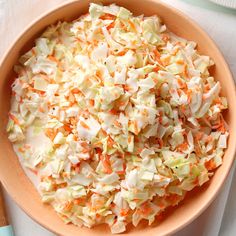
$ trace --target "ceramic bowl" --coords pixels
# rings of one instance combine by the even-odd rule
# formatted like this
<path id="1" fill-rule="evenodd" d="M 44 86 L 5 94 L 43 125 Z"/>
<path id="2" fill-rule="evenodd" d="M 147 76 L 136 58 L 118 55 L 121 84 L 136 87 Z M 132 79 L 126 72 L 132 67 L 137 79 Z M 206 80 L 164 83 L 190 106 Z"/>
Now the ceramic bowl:
<path id="1" fill-rule="evenodd" d="M 179 36 L 197 42 L 199 52 L 209 56 L 214 60 L 215 65 L 211 70 L 212 75 L 221 82 L 222 88 L 222 93 L 228 98 L 229 108 L 225 114 L 225 118 L 229 126 L 230 135 L 222 166 L 218 168 L 210 182 L 202 187 L 193 191 L 187 197 L 178 207 L 169 209 L 165 217 L 160 223 L 156 223 L 152 226 L 148 227 L 146 223 L 143 223 L 136 228 L 130 226 L 124 235 L 132 235 L 139 236 L 145 233 L 150 236 L 153 235 L 169 235 L 179 230 L 191 222 L 208 207 L 220 190 L 229 172 L 234 159 L 236 143 L 236 100 L 235 87 L 233 79 L 229 69 L 222 55 L 215 44 L 205 32 L 195 23 L 183 14 L 177 10 L 156 0 L 144 0 L 140 1 L 134 0 L 110 0 L 106 1 L 99 1 L 105 4 L 116 3 L 129 9 L 136 15 L 143 14 L 149 16 L 154 14 L 158 14 L 166 24 L 169 29 Z M 0 109 L 1 113 L 0 126 L 0 179 L 8 192 L 17 204 L 31 217 L 40 224 L 59 235 L 67 236 L 76 235 L 90 236 L 95 235 L 101 236 L 110 235 L 110 231 L 107 226 L 102 225 L 89 229 L 84 227 L 80 228 L 73 225 L 65 225 L 57 215 L 51 206 L 43 204 L 37 191 L 23 171 L 16 155 L 13 150 L 12 145 L 7 138 L 6 127 L 10 102 L 11 90 L 10 86 L 14 77 L 13 66 L 17 61 L 18 57 L 33 45 L 34 39 L 38 37 L 47 26 L 60 20 L 72 20 L 87 12 L 89 1 L 85 0 L 78 0 L 58 6 L 53 10 L 46 13 L 30 24 L 15 41 L 9 49 L 3 58 L 0 69 Z"/>

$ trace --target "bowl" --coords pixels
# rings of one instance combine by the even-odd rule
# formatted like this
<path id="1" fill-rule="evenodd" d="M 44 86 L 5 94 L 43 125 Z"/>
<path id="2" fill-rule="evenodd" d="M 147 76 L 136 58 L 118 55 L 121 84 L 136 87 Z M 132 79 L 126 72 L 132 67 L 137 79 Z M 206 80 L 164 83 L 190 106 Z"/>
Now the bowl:
<path id="1" fill-rule="evenodd" d="M 132 0 L 110 0 L 105 1 L 100 1 L 105 4 L 116 3 L 129 9 L 136 15 L 141 14 L 149 15 L 156 14 L 160 16 L 170 30 L 179 36 L 197 42 L 199 52 L 209 56 L 214 60 L 215 65 L 211 70 L 212 75 L 221 82 L 222 90 L 222 94 L 228 98 L 229 108 L 225 114 L 225 118 L 229 126 L 230 135 L 222 166 L 218 168 L 210 182 L 188 194 L 187 198 L 177 207 L 169 209 L 165 215 L 164 220 L 149 227 L 144 222 L 136 228 L 130 226 L 124 235 L 133 235 L 137 236 L 146 233 L 149 235 L 169 235 L 179 230 L 191 222 L 205 210 L 217 195 L 221 188 L 229 172 L 234 159 L 236 144 L 236 108 L 235 110 L 236 100 L 235 85 L 229 69 L 222 55 L 215 44 L 205 32 L 194 22 L 177 10 L 156 0 L 144 0 L 140 1 Z M 67 225 L 63 223 L 51 206 L 43 204 L 37 191 L 24 172 L 12 147 L 7 137 L 6 128 L 10 103 L 11 90 L 10 86 L 14 77 L 13 66 L 17 61 L 18 57 L 33 45 L 35 39 L 42 33 L 46 26 L 55 23 L 59 20 L 72 20 L 87 12 L 89 0 L 79 0 L 58 6 L 53 10 L 41 16 L 29 25 L 15 41 L 5 55 L 1 63 L 0 72 L 0 109 L 1 113 L 0 126 L 1 133 L 0 138 L 0 179 L 7 191 L 17 204 L 31 217 L 41 225 L 57 234 L 66 236 L 73 235 L 84 235 L 88 236 L 97 235 L 105 236 L 110 234 L 108 227 L 103 225 L 97 226 L 91 229 L 85 228 L 80 228 L 73 225 Z"/>

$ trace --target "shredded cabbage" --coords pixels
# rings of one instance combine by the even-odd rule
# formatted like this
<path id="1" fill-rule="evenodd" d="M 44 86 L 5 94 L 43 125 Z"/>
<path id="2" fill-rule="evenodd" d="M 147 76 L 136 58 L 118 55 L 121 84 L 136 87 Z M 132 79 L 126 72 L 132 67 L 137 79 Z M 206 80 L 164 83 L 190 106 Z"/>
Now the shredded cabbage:
<path id="1" fill-rule="evenodd" d="M 33 48 L 19 58 L 19 63 L 15 68 L 17 77 L 12 85 L 12 98 L 7 129 L 9 139 L 14 145 L 22 157 L 25 165 L 38 175 L 39 182 L 38 189 L 44 203 L 51 204 L 60 217 L 67 223 L 89 227 L 104 223 L 108 224 L 112 233 L 123 233 L 128 223 L 137 226 L 142 219 L 147 220 L 150 225 L 167 207 L 176 205 L 183 200 L 186 192 L 208 181 L 217 167 L 221 165 L 229 134 L 222 113 L 227 107 L 227 99 L 221 95 L 221 85 L 211 77 L 208 68 L 214 64 L 208 56 L 201 55 L 197 52 L 195 43 L 181 38 L 168 31 L 158 16 L 135 16 L 128 10 L 114 4 L 107 6 L 90 3 L 89 13 L 72 22 L 61 22 L 51 26 L 37 39 Z M 31 145 L 32 140 L 37 140 L 44 145 Z"/>

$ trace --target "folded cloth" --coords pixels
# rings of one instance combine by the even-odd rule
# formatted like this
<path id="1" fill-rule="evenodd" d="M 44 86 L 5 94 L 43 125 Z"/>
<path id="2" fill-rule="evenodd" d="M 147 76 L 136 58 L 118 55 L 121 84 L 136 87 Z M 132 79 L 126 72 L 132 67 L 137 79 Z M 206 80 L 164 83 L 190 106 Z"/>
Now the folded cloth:
<path id="1" fill-rule="evenodd" d="M 0 236 L 14 236 L 14 235 L 13 231 L 12 226 L 8 225 L 6 226 L 4 226 L 0 227 Z"/>
<path id="2" fill-rule="evenodd" d="M 219 5 L 221 5 L 225 7 L 236 9 L 236 0 L 209 0 Z"/>

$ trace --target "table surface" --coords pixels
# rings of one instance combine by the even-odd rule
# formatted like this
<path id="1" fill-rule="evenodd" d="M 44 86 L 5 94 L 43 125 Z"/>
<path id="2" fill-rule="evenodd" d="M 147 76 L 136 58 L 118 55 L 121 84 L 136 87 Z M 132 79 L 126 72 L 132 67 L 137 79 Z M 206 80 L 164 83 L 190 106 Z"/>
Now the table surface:
<path id="1" fill-rule="evenodd" d="M 188 15 L 194 20 L 213 38 L 225 57 L 234 75 L 236 74 L 236 49 L 235 45 L 236 39 L 236 11 L 229 9 L 222 8 L 205 0 L 163 0 L 168 4 L 172 5 Z M 236 174 L 233 173 L 234 167 L 231 171 L 225 184 L 221 192 L 215 200 L 207 210 L 191 224 L 176 234 L 174 236 L 186 236 L 191 235 L 214 236 L 218 235 L 223 236 L 231 236 L 236 235 L 236 202 L 234 199 L 236 196 Z M 46 1 L 34 0 L 0 0 L 0 36 L 1 40 L 0 49 L 0 58 L 18 34 L 35 18 L 42 13 L 61 3 L 69 1 L 61 0 Z M 39 225 L 26 215 L 12 200 L 5 191 L 6 204 L 10 220 L 14 228 L 16 236 L 53 236 L 53 234 Z M 29 12 L 34 12 L 34 14 L 26 14 Z"/>

